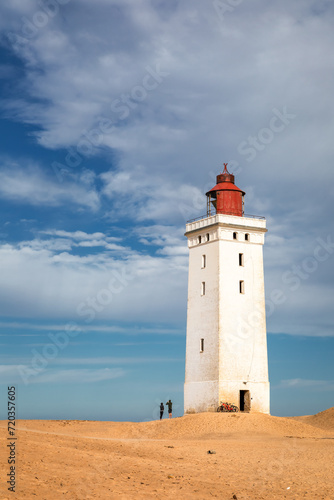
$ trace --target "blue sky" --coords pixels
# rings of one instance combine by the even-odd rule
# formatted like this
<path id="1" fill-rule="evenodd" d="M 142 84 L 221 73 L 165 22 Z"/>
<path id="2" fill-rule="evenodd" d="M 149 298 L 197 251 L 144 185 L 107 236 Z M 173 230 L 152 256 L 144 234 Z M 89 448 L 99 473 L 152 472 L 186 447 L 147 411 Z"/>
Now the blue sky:
<path id="1" fill-rule="evenodd" d="M 333 206 L 333 5 L 326 1 L 281 1 L 227 2 L 123 0 L 58 0 L 37 2 L 30 0 L 0 6 L 0 143 L 0 397 L 3 402 L 7 385 L 18 384 L 20 418 L 56 418 L 138 420 L 157 418 L 159 402 L 173 399 L 175 416 L 182 415 L 185 344 L 188 252 L 184 233 L 186 220 L 205 213 L 205 192 L 215 184 L 215 176 L 227 161 L 239 187 L 246 191 L 246 213 L 266 216 L 268 231 L 264 251 L 268 341 L 272 414 L 280 415 L 315 413 L 333 405 L 333 283 L 334 255 Z"/>

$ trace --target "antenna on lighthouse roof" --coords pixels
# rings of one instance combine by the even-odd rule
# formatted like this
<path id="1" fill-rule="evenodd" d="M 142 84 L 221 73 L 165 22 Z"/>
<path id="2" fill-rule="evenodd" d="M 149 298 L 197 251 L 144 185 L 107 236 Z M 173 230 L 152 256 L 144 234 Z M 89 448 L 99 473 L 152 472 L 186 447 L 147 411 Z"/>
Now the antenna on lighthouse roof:
<path id="1" fill-rule="evenodd" d="M 229 173 L 227 169 L 227 167 L 228 163 L 224 163 L 224 169 L 223 173 Z"/>

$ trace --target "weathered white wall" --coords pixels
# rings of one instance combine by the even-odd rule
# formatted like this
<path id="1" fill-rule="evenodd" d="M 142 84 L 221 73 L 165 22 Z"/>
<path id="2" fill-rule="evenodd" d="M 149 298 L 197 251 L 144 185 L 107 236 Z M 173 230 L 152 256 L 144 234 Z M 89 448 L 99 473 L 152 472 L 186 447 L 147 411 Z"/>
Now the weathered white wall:
<path id="1" fill-rule="evenodd" d="M 185 395 L 185 412 L 194 411 L 204 411 L 209 408 L 218 406 L 221 400 L 233 402 L 239 406 L 239 390 L 251 390 L 251 411 L 269 412 L 269 393 L 265 309 L 262 244 L 264 244 L 265 220 L 219 214 L 187 225 L 189 256 L 188 306 L 187 329 Z M 239 280 L 244 280 L 245 294 L 240 294 L 239 288 Z M 200 338 L 206 339 L 204 353 L 200 352 Z M 206 296 L 201 296 L 201 281 L 206 283 Z M 202 254 L 206 254 L 206 269 L 201 269 Z M 244 254 L 244 266 L 239 266 L 239 253 Z M 205 243 L 207 233 L 210 233 L 210 241 Z M 233 240 L 233 232 L 237 232 L 237 240 Z M 244 240 L 246 232 L 249 236 L 249 241 Z M 200 235 L 203 242 L 197 242 Z"/>
<path id="2" fill-rule="evenodd" d="M 194 382 L 185 383 L 184 400 L 185 413 L 192 413 L 203 412 L 208 411 L 212 409 L 216 410 L 218 405 L 217 402 L 219 398 L 219 389 L 218 380 L 212 380 L 214 381 Z"/>
<path id="3" fill-rule="evenodd" d="M 218 329 L 219 307 L 219 244 L 217 231 L 210 231 L 206 230 L 201 234 L 202 240 L 207 239 L 207 233 L 210 233 L 210 241 L 194 245 L 190 252 L 189 259 L 187 330 L 186 357 L 186 371 L 184 393 L 184 404 L 186 412 L 193 411 L 205 411 L 208 406 L 215 405 L 218 398 L 219 362 L 219 340 Z M 200 352 L 200 338 L 204 338 L 204 352 Z M 201 295 L 201 283 L 205 281 L 205 296 Z M 206 267 L 202 268 L 202 255 L 206 255 Z M 195 241 L 198 242 L 198 234 Z"/>

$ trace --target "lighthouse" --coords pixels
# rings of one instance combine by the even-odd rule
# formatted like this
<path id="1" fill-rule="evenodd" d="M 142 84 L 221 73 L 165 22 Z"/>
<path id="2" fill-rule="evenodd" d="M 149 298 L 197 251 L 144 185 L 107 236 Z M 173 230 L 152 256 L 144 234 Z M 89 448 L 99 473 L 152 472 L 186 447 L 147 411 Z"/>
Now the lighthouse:
<path id="1" fill-rule="evenodd" d="M 270 413 L 264 283 L 263 258 L 264 235 L 267 231 L 265 217 L 244 215 L 244 200 L 245 192 L 236 186 L 234 176 L 227 171 L 227 164 L 224 164 L 224 171 L 218 175 L 216 185 L 206 193 L 207 201 L 207 212 L 204 216 L 187 222 L 185 235 L 188 240 L 189 258 L 186 355 L 186 362 L 184 392 L 184 412 L 188 413 L 214 411 L 222 400 L 237 405 L 240 411 Z"/>

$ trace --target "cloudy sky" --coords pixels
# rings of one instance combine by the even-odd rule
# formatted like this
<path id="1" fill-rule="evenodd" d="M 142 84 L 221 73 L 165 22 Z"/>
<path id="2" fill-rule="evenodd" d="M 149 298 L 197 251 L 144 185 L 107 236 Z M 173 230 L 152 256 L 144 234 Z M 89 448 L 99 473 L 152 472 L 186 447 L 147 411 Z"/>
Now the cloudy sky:
<path id="1" fill-rule="evenodd" d="M 266 216 L 268 230 L 264 249 L 272 413 L 278 415 L 314 413 L 333 405 L 334 377 L 332 360 L 334 343 L 333 314 L 334 242 L 333 221 L 334 178 L 333 173 L 333 30 L 334 4 L 328 0 L 221 1 L 139 0 L 14 0 L 0 5 L 0 125 L 1 139 L 0 162 L 0 395 L 3 402 L 8 384 L 17 384 L 20 418 L 65 418 L 139 420 L 157 418 L 158 403 L 173 398 L 176 415 L 182 415 L 184 370 L 188 252 L 184 234 L 186 220 L 205 213 L 205 192 L 215 184 L 215 177 L 227 161 L 239 187 L 246 191 L 246 213 Z"/>

